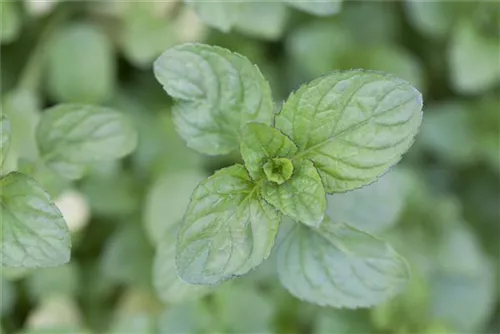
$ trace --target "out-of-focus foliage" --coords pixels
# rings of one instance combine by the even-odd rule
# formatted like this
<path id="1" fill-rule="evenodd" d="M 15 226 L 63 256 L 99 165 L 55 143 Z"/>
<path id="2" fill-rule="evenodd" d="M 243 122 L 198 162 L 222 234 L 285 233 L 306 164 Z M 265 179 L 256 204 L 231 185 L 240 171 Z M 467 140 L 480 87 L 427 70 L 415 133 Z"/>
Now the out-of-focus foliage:
<path id="1" fill-rule="evenodd" d="M 71 239 L 71 263 L 56 267 L 38 268 L 1 267 L 0 320 L 1 333 L 399 333 L 497 333 L 500 325 L 499 253 L 500 245 L 500 5 L 496 2 L 424 1 L 331 1 L 320 4 L 290 1 L 270 2 L 125 2 L 1 1 L 1 175 L 17 170 L 30 178 L 24 186 L 45 188 L 35 202 L 23 200 L 15 203 L 45 209 L 46 214 L 55 214 L 54 204 L 68 223 L 67 237 Z M 200 180 L 219 168 L 242 162 L 235 155 L 203 157 L 183 144 L 171 119 L 176 109 L 153 77 L 153 61 L 166 49 L 187 40 L 214 44 L 242 54 L 258 65 L 270 83 L 275 104 L 279 106 L 296 87 L 332 70 L 359 68 L 384 71 L 407 80 L 424 94 L 424 116 L 420 134 L 402 163 L 377 182 L 357 190 L 327 197 L 327 211 L 332 220 L 350 220 L 357 228 L 389 241 L 394 249 L 407 259 L 412 278 L 404 292 L 386 303 L 370 309 L 346 310 L 314 306 L 294 297 L 280 285 L 276 263 L 281 257 L 274 250 L 266 261 L 244 277 L 206 290 L 178 281 L 174 262 L 160 261 L 175 249 L 177 230 L 193 190 Z M 36 141 L 36 128 L 51 107 L 63 102 L 100 104 L 123 114 L 138 132 L 137 149 L 122 161 L 86 162 L 81 181 L 67 181 L 43 163 L 45 148 Z M 2 248 L 7 235 L 5 209 L 2 201 Z M 275 244 L 287 246 L 287 229 L 278 234 Z M 10 146 L 4 146 L 7 128 L 4 118 L 10 121 Z M 63 238 L 59 259 L 64 263 L 67 240 Z M 12 189 L 2 186 L 0 197 Z M 49 194 L 55 204 L 44 201 Z M 119 153 L 117 147 L 108 157 Z"/>

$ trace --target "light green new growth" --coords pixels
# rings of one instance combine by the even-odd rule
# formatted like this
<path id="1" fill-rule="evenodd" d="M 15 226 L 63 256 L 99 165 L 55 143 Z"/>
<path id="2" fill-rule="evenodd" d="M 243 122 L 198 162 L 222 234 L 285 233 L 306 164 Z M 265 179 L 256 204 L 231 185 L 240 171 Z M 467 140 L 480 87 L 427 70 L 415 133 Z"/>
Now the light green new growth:
<path id="1" fill-rule="evenodd" d="M 280 112 L 276 116 L 269 86 L 255 66 L 242 56 L 221 48 L 198 44 L 183 44 L 168 50 L 155 62 L 154 71 L 158 80 L 175 101 L 173 115 L 178 131 L 190 147 L 207 154 L 227 154 L 239 147 L 244 165 L 237 164 L 219 171 L 198 185 L 192 196 L 179 231 L 176 252 L 176 266 L 180 278 L 190 284 L 215 284 L 245 273 L 259 265 L 269 254 L 279 227 L 281 213 L 299 222 L 283 243 L 278 252 L 278 266 L 282 283 L 297 297 L 322 305 L 351 308 L 371 306 L 384 301 L 401 291 L 408 279 L 408 271 L 405 261 L 384 241 L 349 226 L 349 221 L 331 222 L 325 215 L 328 193 L 338 193 L 359 188 L 374 182 L 399 160 L 412 144 L 422 119 L 422 96 L 411 84 L 392 75 L 373 71 L 357 70 L 332 72 L 302 86 L 286 100 Z M 358 219 L 352 224 L 364 224 L 365 220 Z M 342 217 L 358 217 L 346 212 Z M 167 262 L 157 256 L 157 263 Z M 165 291 L 167 297 L 172 291 Z"/>
<path id="2" fill-rule="evenodd" d="M 293 173 L 294 168 L 292 162 L 287 158 L 272 158 L 263 165 L 263 169 L 265 173 L 268 180 L 276 183 L 280 185 L 284 182 L 290 179 Z"/>

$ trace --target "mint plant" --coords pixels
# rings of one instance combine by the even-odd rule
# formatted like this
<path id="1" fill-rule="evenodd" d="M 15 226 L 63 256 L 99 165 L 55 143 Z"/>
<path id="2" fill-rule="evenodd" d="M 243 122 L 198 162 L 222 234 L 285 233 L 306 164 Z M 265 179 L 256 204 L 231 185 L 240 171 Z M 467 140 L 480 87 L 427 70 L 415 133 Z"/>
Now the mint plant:
<path id="1" fill-rule="evenodd" d="M 296 222 L 278 246 L 277 255 L 278 272 L 282 283 L 293 295 L 316 304 L 351 308 L 372 306 L 392 297 L 402 290 L 410 276 L 405 260 L 385 241 L 336 219 L 334 211 L 331 217 L 325 215 L 327 194 L 340 193 L 356 189 L 374 182 L 398 162 L 411 145 L 422 121 L 422 96 L 411 84 L 390 74 L 362 70 L 334 71 L 303 85 L 290 95 L 278 112 L 271 98 L 270 88 L 257 67 L 244 57 L 219 47 L 200 44 L 183 44 L 167 50 L 154 62 L 154 73 L 164 89 L 175 101 L 172 114 L 178 132 L 190 147 L 201 153 L 212 155 L 228 154 L 239 149 L 243 162 L 217 171 L 195 189 L 178 232 L 175 263 L 179 277 L 189 284 L 213 285 L 244 274 L 261 264 L 271 253 L 283 215 Z M 157 257 L 157 261 L 172 261 L 164 257 Z M 172 252 L 171 248 L 161 253 Z"/>
<path id="2" fill-rule="evenodd" d="M 24 174 L 3 166 L 10 149 L 11 127 L 9 120 L 2 110 L 0 121 L 0 165 L 2 172 L 0 179 L 0 209 L 1 237 L 0 264 L 4 267 L 23 267 L 27 268 L 56 266 L 68 262 L 70 258 L 71 236 L 64 218 L 47 191 L 42 188 L 35 180 Z M 87 168 L 93 163 L 121 158 L 133 151 L 137 143 L 137 134 L 129 121 L 119 112 L 106 108 L 87 105 L 69 104 L 62 104 L 45 110 L 37 127 L 37 141 L 41 162 L 68 179 L 77 179 L 83 177 Z"/>

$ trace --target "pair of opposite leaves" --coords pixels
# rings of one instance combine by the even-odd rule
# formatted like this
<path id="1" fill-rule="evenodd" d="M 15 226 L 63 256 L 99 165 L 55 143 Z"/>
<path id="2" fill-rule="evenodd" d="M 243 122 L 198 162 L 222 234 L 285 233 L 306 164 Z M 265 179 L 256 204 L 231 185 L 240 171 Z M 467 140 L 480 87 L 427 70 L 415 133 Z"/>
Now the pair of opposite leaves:
<path id="1" fill-rule="evenodd" d="M 334 224 L 324 216 L 326 206 L 325 193 L 342 192 L 355 189 L 373 182 L 399 160 L 411 145 L 422 119 L 422 99 L 420 93 L 407 82 L 390 75 L 371 71 L 355 70 L 331 73 L 303 85 L 288 98 L 280 112 L 276 114 L 269 85 L 258 69 L 244 57 L 221 48 L 199 44 L 183 44 L 167 50 L 154 64 L 155 75 L 164 88 L 176 101 L 172 111 L 177 130 L 191 148 L 209 155 L 226 154 L 239 148 L 245 162 L 218 171 L 195 189 L 179 232 L 176 254 L 176 264 L 179 276 L 186 282 L 194 284 L 214 284 L 245 273 L 260 264 L 270 253 L 279 227 L 281 213 L 299 222 L 288 235 L 278 250 L 278 266 L 282 283 L 296 296 L 319 304 L 352 307 L 373 305 L 397 293 L 409 275 L 405 263 L 390 246 L 373 236 L 340 223 Z"/>

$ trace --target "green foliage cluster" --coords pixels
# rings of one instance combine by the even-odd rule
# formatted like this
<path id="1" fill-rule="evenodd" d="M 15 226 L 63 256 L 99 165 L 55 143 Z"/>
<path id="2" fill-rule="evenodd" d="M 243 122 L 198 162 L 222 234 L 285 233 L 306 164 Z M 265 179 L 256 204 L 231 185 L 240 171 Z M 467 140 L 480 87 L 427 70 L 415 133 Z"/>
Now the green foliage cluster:
<path id="1" fill-rule="evenodd" d="M 1 0 L 0 224 L 1 333 L 458 333 L 488 333 L 498 331 L 500 211 L 500 6 L 494 2 L 374 2 L 330 0 L 310 2 L 292 0 L 272 1 L 67 2 L 26 0 L 22 2 Z"/>

